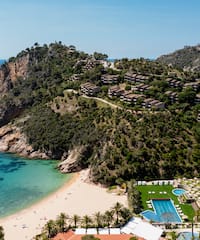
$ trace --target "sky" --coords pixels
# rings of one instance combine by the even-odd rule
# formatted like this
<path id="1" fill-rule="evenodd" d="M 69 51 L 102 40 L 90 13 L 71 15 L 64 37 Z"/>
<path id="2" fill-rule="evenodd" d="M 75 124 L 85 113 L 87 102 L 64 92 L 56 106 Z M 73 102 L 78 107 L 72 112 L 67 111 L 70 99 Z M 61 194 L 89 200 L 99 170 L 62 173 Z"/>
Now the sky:
<path id="1" fill-rule="evenodd" d="M 75 45 L 77 49 L 88 53 L 99 52 L 106 53 L 111 58 L 121 58 L 125 57 L 132 58 L 136 58 L 143 57 L 152 59 L 164 54 L 170 53 L 187 45 L 195 45 L 200 43 L 200 33 L 199 29 L 200 23 L 200 0 L 1 0 L 0 11 L 0 59 L 7 59 L 15 55 L 22 50 L 32 46 L 37 42 L 41 45 L 61 40 L 64 45 Z"/>

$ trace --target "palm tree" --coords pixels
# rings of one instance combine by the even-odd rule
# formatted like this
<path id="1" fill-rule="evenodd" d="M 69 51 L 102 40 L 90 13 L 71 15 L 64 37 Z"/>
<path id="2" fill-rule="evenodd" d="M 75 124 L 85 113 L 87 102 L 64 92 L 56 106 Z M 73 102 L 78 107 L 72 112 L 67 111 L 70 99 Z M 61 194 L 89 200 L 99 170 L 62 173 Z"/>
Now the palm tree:
<path id="1" fill-rule="evenodd" d="M 57 231 L 55 222 L 53 220 L 49 220 L 45 225 L 45 230 L 47 233 L 47 237 L 50 238 L 52 238 L 55 234 L 56 236 Z"/>
<path id="2" fill-rule="evenodd" d="M 84 225 L 86 230 L 86 234 L 87 234 L 87 230 L 89 225 L 92 221 L 90 217 L 87 215 L 83 216 L 83 217 L 82 221 Z"/>
<path id="3" fill-rule="evenodd" d="M 116 215 L 116 223 L 118 226 L 119 222 L 119 215 L 121 210 L 123 206 L 123 205 L 118 202 L 117 202 L 113 208 L 114 211 Z"/>
<path id="4" fill-rule="evenodd" d="M 120 217 L 121 215 L 122 221 L 123 223 L 121 224 L 125 224 L 128 220 L 129 222 L 129 220 L 132 216 L 131 211 L 127 208 L 123 207 L 120 212 Z"/>
<path id="5" fill-rule="evenodd" d="M 113 216 L 114 212 L 112 211 L 106 211 L 103 218 L 104 218 L 104 219 L 109 230 L 109 235 L 110 233 L 110 227 L 113 220 Z"/>
<path id="6" fill-rule="evenodd" d="M 94 219 L 96 223 L 97 233 L 98 235 L 99 233 L 99 229 L 102 225 L 102 216 L 100 212 L 98 212 L 94 214 Z"/>
<path id="7" fill-rule="evenodd" d="M 0 226 L 0 240 L 4 240 L 4 230 L 2 226 Z"/>
<path id="8" fill-rule="evenodd" d="M 68 217 L 65 213 L 61 213 L 58 217 L 56 222 L 59 228 L 60 233 L 61 232 L 64 232 L 66 227 L 66 221 L 68 218 Z"/>
<path id="9" fill-rule="evenodd" d="M 77 224 L 80 220 L 80 217 L 78 215 L 74 214 L 72 217 L 72 220 L 74 224 L 74 228 L 78 227 L 77 226 Z"/>

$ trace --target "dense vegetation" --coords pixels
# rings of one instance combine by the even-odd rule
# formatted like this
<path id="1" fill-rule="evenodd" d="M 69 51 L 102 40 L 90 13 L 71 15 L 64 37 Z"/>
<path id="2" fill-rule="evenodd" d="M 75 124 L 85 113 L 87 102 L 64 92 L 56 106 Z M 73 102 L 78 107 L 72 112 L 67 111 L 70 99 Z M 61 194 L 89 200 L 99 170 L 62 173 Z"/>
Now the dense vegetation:
<path id="1" fill-rule="evenodd" d="M 63 97 L 62 105 L 69 97 L 74 99 L 77 110 L 63 114 L 56 113 L 49 107 L 41 105 L 34 109 L 24 127 L 30 142 L 34 148 L 44 151 L 51 156 L 59 158 L 65 153 L 77 146 L 84 146 L 84 150 L 79 160 L 81 166 L 90 166 L 94 181 L 107 185 L 120 184 L 131 179 L 168 179 L 181 176 L 189 177 L 194 176 L 199 176 L 200 168 L 200 154 L 199 150 L 200 128 L 200 123 L 197 122 L 191 112 L 171 112 L 139 113 L 136 115 L 124 110 L 114 110 L 108 107 L 98 107 L 94 100 L 87 100 L 71 94 L 67 97 Z"/>
<path id="2" fill-rule="evenodd" d="M 121 82 L 126 71 L 130 71 L 149 75 L 149 84 L 154 88 L 147 93 L 149 97 L 153 96 L 164 101 L 163 93 L 168 87 L 164 81 L 171 73 L 175 74 L 176 78 L 193 80 L 199 73 L 184 72 L 156 62 L 143 59 L 133 60 L 123 59 L 115 63 L 117 69 L 109 69 L 105 70 L 101 64 L 95 65 L 87 70 L 86 65 L 93 59 L 104 59 L 107 55 L 96 53 L 92 56 L 76 50 L 74 46 L 66 47 L 59 42 L 41 47 L 36 43 L 34 47 L 21 52 L 16 58 L 11 58 L 8 62 L 14 62 L 21 57 L 29 55 L 29 64 L 26 79 L 19 78 L 11 85 L 9 90 L 0 101 L 0 126 L 23 114 L 29 117 L 25 124 L 21 124 L 22 130 L 26 133 L 29 143 L 37 150 L 44 152 L 51 158 L 59 159 L 63 156 L 67 156 L 68 152 L 78 146 L 83 147 L 77 163 L 81 168 L 89 166 L 94 181 L 107 185 L 120 184 L 131 179 L 166 179 L 183 176 L 188 177 L 199 176 L 200 170 L 200 123 L 196 121 L 199 107 L 193 105 L 194 91 L 188 88 L 179 93 L 179 101 L 164 111 L 156 112 L 141 111 L 133 112 L 119 108 L 113 109 L 107 106 L 99 104 L 93 100 L 84 98 L 78 94 L 64 94 L 64 90 L 70 88 L 79 89 L 81 83 L 88 81 L 98 84 L 103 88 L 100 96 L 105 96 L 108 86 L 101 86 L 101 75 L 106 72 L 112 74 L 117 72 Z M 79 79 L 75 81 L 69 80 L 75 74 L 79 74 Z"/>

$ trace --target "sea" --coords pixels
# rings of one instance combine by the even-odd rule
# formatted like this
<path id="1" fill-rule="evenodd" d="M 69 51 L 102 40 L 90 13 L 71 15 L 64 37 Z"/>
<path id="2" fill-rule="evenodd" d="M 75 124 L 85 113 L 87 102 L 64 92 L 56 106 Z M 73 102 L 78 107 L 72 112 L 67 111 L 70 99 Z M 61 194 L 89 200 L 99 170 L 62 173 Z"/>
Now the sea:
<path id="1" fill-rule="evenodd" d="M 71 174 L 63 174 L 59 172 L 56 168 L 58 162 L 54 160 L 33 160 L 22 158 L 18 156 L 12 154 L 4 153 L 0 153 L 0 218 L 5 217 L 30 206 L 35 203 L 57 190 L 65 183 L 71 178 Z"/>
<path id="2" fill-rule="evenodd" d="M 7 60 L 0 59 L 0 65 L 1 65 Z"/>

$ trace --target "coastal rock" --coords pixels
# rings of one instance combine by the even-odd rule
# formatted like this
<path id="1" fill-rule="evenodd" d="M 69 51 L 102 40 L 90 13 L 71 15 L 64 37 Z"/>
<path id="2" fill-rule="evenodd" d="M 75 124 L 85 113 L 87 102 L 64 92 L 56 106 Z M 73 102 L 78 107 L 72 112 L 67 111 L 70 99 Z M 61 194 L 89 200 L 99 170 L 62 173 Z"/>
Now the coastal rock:
<path id="1" fill-rule="evenodd" d="M 13 62 L 11 61 L 7 63 L 6 63 L 0 67 L 0 93 L 1 97 L 7 93 L 12 87 L 15 82 L 19 77 L 23 79 L 27 76 L 29 60 L 29 54 L 27 54 L 18 58 Z"/>
<path id="2" fill-rule="evenodd" d="M 77 147 L 70 151 L 69 152 L 66 157 L 64 155 L 62 159 L 63 160 L 58 166 L 58 167 L 62 173 L 68 173 L 72 172 L 79 171 L 82 169 L 80 165 L 79 166 L 79 161 L 78 161 L 83 151 L 84 147 L 82 146 L 78 147 Z"/>
<path id="3" fill-rule="evenodd" d="M 44 153 L 38 151 L 34 151 L 34 150 L 31 145 L 30 146 L 27 142 L 26 136 L 22 133 L 20 128 L 12 124 L 8 124 L 0 128 L 0 152 L 5 152 L 16 153 L 24 157 L 35 158 L 48 159 L 48 156 Z"/>

